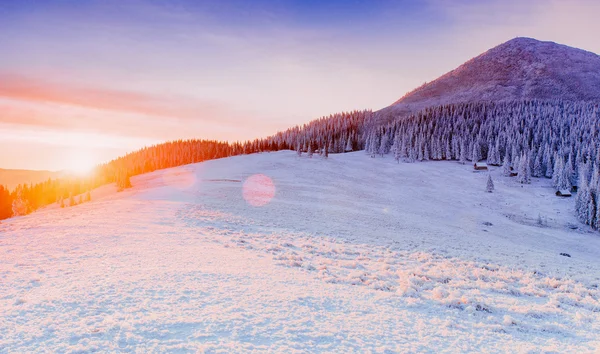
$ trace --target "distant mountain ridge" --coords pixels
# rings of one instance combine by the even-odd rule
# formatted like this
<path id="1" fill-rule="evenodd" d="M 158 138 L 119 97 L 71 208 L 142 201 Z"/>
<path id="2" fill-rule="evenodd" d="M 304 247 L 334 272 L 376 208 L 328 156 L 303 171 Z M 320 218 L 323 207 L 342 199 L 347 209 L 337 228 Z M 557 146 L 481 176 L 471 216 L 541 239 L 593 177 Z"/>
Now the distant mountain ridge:
<path id="1" fill-rule="evenodd" d="M 39 170 L 29 170 L 7 169 L 0 169 L 0 185 L 7 187 L 11 190 L 18 186 L 20 184 L 34 184 L 42 182 L 47 180 L 50 178 L 54 179 L 56 178 L 63 177 L 67 173 L 62 172 Z"/>
<path id="2" fill-rule="evenodd" d="M 489 50 L 435 80 L 424 85 L 410 92 L 389 106 L 377 112 L 378 119 L 384 121 L 403 115 L 408 115 L 429 107 L 455 103 L 490 101 L 494 102 L 532 99 L 543 100 L 590 101 L 600 100 L 600 56 L 594 53 L 560 44 L 528 38 L 518 37 Z"/>

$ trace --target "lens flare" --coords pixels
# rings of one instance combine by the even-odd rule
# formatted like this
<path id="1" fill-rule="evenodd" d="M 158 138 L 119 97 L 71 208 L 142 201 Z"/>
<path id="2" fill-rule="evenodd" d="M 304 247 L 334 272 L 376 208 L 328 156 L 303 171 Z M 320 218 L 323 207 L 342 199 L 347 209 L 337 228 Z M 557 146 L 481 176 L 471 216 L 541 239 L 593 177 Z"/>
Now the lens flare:
<path id="1" fill-rule="evenodd" d="M 248 204 L 256 207 L 260 207 L 268 204 L 272 199 L 275 196 L 276 188 L 271 178 L 262 174 L 256 174 L 247 178 L 243 185 L 243 197 Z"/>

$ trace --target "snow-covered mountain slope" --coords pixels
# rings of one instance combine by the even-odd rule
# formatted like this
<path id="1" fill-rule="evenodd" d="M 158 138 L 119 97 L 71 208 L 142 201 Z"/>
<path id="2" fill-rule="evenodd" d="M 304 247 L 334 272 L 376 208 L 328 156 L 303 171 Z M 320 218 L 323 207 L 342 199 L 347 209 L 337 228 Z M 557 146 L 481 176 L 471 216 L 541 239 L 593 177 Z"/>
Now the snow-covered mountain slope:
<path id="1" fill-rule="evenodd" d="M 286 151 L 220 159 L 132 177 L 134 188 L 117 194 L 111 186 L 94 191 L 92 202 L 65 209 L 54 207 L 0 223 L 0 352 L 65 351 L 204 351 L 366 352 L 596 352 L 600 347 L 600 262 L 600 236 L 579 225 L 572 214 L 573 199 L 557 198 L 547 180 L 534 180 L 531 185 L 521 185 L 492 168 L 496 191 L 485 193 L 488 173 L 474 173 L 471 166 L 450 162 L 397 164 L 390 158 L 371 159 L 362 152 L 309 158 Z"/>
<path id="2" fill-rule="evenodd" d="M 452 103 L 487 101 L 508 101 L 525 99 L 583 101 L 600 100 L 600 55 L 559 44 L 527 38 L 515 38 L 487 51 L 437 79 L 410 92 L 390 106 L 378 112 L 381 118 L 415 113 L 425 108 Z"/>

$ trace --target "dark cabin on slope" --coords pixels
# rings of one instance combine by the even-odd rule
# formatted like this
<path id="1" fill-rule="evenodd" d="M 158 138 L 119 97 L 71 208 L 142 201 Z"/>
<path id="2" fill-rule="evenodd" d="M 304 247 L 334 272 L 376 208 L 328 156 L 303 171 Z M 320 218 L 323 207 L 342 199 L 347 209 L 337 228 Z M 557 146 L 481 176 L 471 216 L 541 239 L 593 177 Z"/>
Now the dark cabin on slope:
<path id="1" fill-rule="evenodd" d="M 561 190 L 556 191 L 556 196 L 563 197 L 571 197 L 572 195 L 570 191 L 565 189 Z"/>
<path id="2" fill-rule="evenodd" d="M 487 163 L 483 162 L 477 162 L 475 163 L 474 164 L 474 170 L 478 171 L 483 170 L 488 170 L 488 166 Z"/>

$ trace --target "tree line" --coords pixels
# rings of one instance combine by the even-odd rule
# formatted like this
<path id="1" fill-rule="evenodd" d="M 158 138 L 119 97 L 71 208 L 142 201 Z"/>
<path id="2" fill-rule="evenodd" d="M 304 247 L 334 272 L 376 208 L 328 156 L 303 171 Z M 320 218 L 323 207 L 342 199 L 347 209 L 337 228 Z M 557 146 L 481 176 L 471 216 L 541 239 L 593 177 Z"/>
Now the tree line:
<path id="1" fill-rule="evenodd" d="M 283 150 L 294 150 L 300 155 L 318 153 L 324 156 L 335 153 L 364 150 L 372 157 L 392 154 L 397 161 L 410 162 L 433 160 L 454 160 L 462 163 L 486 160 L 489 165 L 502 166 L 503 174 L 516 177 L 518 183 L 529 184 L 532 178 L 550 178 L 556 190 L 567 190 L 577 187 L 576 213 L 581 221 L 595 229 L 600 229 L 600 110 L 598 102 L 583 102 L 524 100 L 520 101 L 460 103 L 428 108 L 409 117 L 398 117 L 385 124 L 375 124 L 382 120 L 369 110 L 337 113 L 299 125 L 265 138 L 233 143 L 211 140 L 180 140 L 149 146 L 98 166 L 92 176 L 86 179 L 52 180 L 34 185 L 17 187 L 13 192 L 0 187 L 0 219 L 14 215 L 14 202 L 21 200 L 27 205 L 27 212 L 108 183 L 115 183 L 120 190 L 131 186 L 130 177 L 161 169 L 236 155 Z"/>
<path id="2" fill-rule="evenodd" d="M 362 140 L 364 121 L 372 116 L 370 111 L 352 111 L 339 113 L 320 118 L 303 125 L 299 125 L 265 138 L 233 143 L 213 140 L 200 140 L 196 139 L 172 141 L 145 147 L 137 151 L 132 152 L 96 167 L 90 176 L 81 178 L 70 178 L 50 179 L 41 183 L 19 185 L 12 191 L 0 185 L 0 220 L 15 216 L 24 215 L 51 204 L 56 203 L 62 207 L 72 206 L 91 200 L 90 190 L 106 184 L 115 183 L 119 191 L 131 187 L 131 177 L 157 170 L 237 155 L 290 149 L 299 151 L 312 152 L 318 151 L 339 152 L 359 150 L 363 148 Z"/>
<path id="3" fill-rule="evenodd" d="M 485 102 L 453 104 L 429 108 L 408 118 L 398 118 L 387 124 L 371 128 L 365 135 L 365 150 L 371 157 L 380 156 L 391 153 L 397 161 L 409 162 L 433 160 L 453 160 L 463 163 L 484 160 L 491 165 L 502 166 L 503 173 L 508 176 L 516 176 L 517 182 L 525 184 L 530 183 L 532 178 L 550 178 L 556 190 L 578 189 L 576 212 L 581 221 L 595 229 L 600 229 L 600 187 L 599 180 L 600 158 L 600 110 L 598 102 L 578 102 L 525 100 L 508 102 Z"/>

